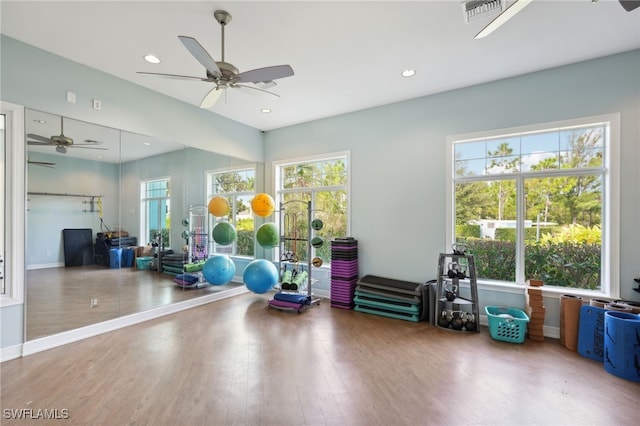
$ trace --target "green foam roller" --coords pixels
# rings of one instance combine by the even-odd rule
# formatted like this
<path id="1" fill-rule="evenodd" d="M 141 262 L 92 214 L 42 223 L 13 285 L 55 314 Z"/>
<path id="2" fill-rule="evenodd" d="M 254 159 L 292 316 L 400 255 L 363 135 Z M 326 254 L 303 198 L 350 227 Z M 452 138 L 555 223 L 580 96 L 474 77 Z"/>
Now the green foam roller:
<path id="1" fill-rule="evenodd" d="M 184 271 L 187 272 L 195 272 L 202 271 L 205 261 L 199 261 L 201 262 L 197 262 L 184 265 Z"/>

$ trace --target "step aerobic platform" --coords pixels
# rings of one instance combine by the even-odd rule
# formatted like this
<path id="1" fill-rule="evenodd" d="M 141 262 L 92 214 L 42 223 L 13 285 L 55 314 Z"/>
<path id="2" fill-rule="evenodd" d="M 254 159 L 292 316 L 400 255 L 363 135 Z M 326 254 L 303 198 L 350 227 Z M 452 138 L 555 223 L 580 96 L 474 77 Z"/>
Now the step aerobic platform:
<path id="1" fill-rule="evenodd" d="M 421 284 L 370 275 L 366 275 L 359 280 L 356 289 L 354 301 L 356 311 L 410 321 L 416 322 L 420 321 L 423 305 Z"/>

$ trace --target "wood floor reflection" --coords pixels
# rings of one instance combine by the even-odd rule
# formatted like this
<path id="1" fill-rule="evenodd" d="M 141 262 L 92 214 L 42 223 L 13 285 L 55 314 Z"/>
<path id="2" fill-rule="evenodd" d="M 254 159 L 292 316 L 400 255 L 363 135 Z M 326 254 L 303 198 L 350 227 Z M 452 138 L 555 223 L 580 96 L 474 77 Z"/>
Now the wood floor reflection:
<path id="1" fill-rule="evenodd" d="M 156 272 L 139 270 L 133 268 L 111 269 L 96 265 L 41 269 L 27 271 L 26 302 L 26 340 L 50 335 L 158 307 L 226 290 L 237 285 L 209 286 L 198 289 L 183 289 L 175 285 L 172 276 Z M 91 307 L 91 301 L 97 298 L 97 307 Z"/>

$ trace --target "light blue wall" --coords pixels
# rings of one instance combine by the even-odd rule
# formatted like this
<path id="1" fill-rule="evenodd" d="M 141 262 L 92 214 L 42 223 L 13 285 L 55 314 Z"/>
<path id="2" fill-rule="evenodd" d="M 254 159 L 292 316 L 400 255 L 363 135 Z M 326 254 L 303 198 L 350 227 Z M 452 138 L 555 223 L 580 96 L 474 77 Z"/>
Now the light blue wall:
<path id="1" fill-rule="evenodd" d="M 100 225 L 97 202 L 93 207 L 94 212 L 89 212 L 92 208 L 89 198 L 33 195 L 27 195 L 27 250 L 26 261 L 27 269 L 64 265 L 63 239 L 61 230 L 67 228 L 90 228 L 96 232 L 100 232 Z M 30 154 L 32 160 L 52 162 L 56 164 L 54 168 L 29 165 L 27 188 L 28 192 L 102 195 L 103 217 L 106 225 L 116 230 L 119 224 L 119 165 L 94 161 L 80 160 L 69 157 L 44 154 Z"/>
<path id="2" fill-rule="evenodd" d="M 620 269 L 622 299 L 640 300 L 640 294 L 632 291 L 634 277 L 640 276 L 640 219 L 640 50 L 412 100 L 271 131 L 265 135 L 266 182 L 274 183 L 272 161 L 346 150 L 351 150 L 351 236 L 358 238 L 360 275 L 371 274 L 418 282 L 435 278 L 438 253 L 451 250 L 446 246 L 445 209 L 445 150 L 447 136 L 617 112 L 621 113 L 621 226 L 620 263 L 612 267 Z M 483 292 L 484 300 L 500 300 L 500 293 Z M 546 300 L 549 312 L 556 312 L 557 299 Z M 557 315 L 548 315 L 547 325 L 559 326 Z"/>

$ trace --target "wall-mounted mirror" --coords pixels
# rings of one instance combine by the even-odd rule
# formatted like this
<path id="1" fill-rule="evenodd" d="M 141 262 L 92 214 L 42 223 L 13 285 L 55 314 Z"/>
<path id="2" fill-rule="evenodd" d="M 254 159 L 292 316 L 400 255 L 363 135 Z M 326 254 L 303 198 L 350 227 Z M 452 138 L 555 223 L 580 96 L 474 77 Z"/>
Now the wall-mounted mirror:
<path id="1" fill-rule="evenodd" d="M 178 286 L 174 280 L 182 265 L 188 261 L 189 239 L 185 237 L 193 231 L 188 219 L 194 206 L 203 206 L 207 198 L 207 172 L 238 166 L 248 162 L 188 147 L 182 144 L 27 109 L 25 113 L 28 165 L 27 170 L 26 341 L 166 305 L 229 290 L 240 285 L 232 283 L 220 286 L 203 285 L 192 287 Z"/>

